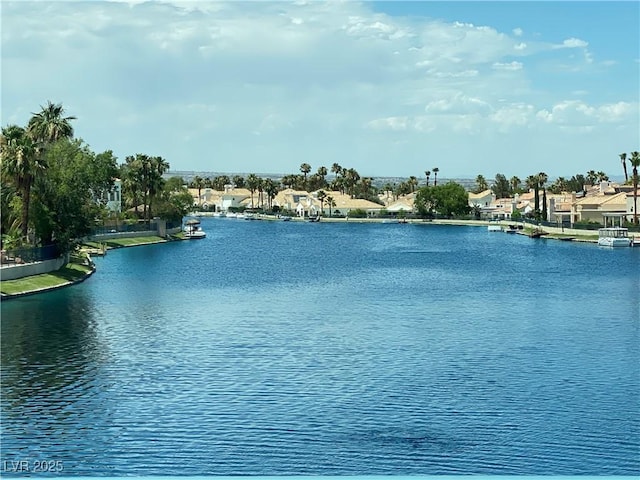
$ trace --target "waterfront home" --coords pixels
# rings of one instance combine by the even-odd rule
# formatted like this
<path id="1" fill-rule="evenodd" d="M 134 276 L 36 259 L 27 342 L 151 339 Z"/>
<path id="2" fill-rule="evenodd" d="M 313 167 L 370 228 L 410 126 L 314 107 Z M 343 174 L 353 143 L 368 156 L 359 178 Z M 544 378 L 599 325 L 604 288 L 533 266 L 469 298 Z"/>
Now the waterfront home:
<path id="1" fill-rule="evenodd" d="M 573 223 L 584 221 L 594 222 L 602 224 L 610 224 L 615 219 L 620 219 L 628 214 L 627 193 L 622 192 L 620 193 L 602 193 L 595 195 L 591 195 L 577 200 L 572 204 L 571 215 Z"/>
<path id="2" fill-rule="evenodd" d="M 232 185 L 225 185 L 225 189 L 220 198 L 219 210 L 226 211 L 232 208 L 241 208 L 251 206 L 251 191 L 244 188 L 237 188 Z M 257 193 L 253 192 L 253 207 L 257 206 Z"/>
<path id="3" fill-rule="evenodd" d="M 484 209 L 489 210 L 492 203 L 495 203 L 496 197 L 492 190 L 488 189 L 478 193 L 469 192 L 468 197 L 468 203 L 470 207 L 478 207 L 482 210 Z"/>

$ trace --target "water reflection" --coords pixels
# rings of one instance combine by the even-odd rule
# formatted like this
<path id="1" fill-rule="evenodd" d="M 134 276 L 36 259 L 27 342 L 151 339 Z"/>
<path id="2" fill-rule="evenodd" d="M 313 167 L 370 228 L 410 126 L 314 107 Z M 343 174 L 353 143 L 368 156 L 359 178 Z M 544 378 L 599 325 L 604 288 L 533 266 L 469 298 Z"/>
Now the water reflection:
<path id="1" fill-rule="evenodd" d="M 2 337 L 2 380 L 3 458 L 19 453 L 10 447 L 17 444 L 12 440 L 26 435 L 39 439 L 41 445 L 50 445 L 53 450 L 58 442 L 56 437 L 81 434 L 78 426 L 94 423 L 104 414 L 108 397 L 101 394 L 102 382 L 98 380 L 102 364 L 109 356 L 107 348 L 100 340 L 91 302 L 82 289 L 53 292 L 16 301 L 10 301 L 3 305 L 1 329 Z"/>

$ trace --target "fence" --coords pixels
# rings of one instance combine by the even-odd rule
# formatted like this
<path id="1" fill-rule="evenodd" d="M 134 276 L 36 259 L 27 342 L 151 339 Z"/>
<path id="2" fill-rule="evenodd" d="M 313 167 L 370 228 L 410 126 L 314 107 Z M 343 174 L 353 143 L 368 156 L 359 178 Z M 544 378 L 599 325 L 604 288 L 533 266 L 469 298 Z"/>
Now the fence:
<path id="1" fill-rule="evenodd" d="M 562 222 L 537 221 L 532 219 L 524 218 L 521 221 L 530 225 L 531 226 L 543 226 L 555 228 L 562 228 L 578 230 L 582 230 L 595 231 L 603 227 L 604 225 L 597 223 L 572 223 L 568 221 Z M 628 228 L 629 232 L 640 232 L 640 226 L 634 226 L 628 225 L 624 227 Z"/>
<path id="2" fill-rule="evenodd" d="M 47 245 L 49 246 L 37 247 L 29 247 L 7 250 L 3 250 L 1 260 L 2 264 L 17 264 L 38 262 L 60 258 L 61 252 L 57 245 Z"/>

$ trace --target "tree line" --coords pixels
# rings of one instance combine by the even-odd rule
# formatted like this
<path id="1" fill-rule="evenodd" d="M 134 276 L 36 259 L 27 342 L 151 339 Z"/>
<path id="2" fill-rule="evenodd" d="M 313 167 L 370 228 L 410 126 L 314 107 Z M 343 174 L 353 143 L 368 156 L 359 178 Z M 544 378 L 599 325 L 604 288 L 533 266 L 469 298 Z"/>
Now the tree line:
<path id="1" fill-rule="evenodd" d="M 149 221 L 155 214 L 168 219 L 180 219 L 192 208 L 192 200 L 181 179 L 165 181 L 163 175 L 169 168 L 169 163 L 162 158 L 139 154 L 126 158 L 125 164 L 119 165 L 111 149 L 96 155 L 82 139 L 74 137 L 73 116 L 65 116 L 63 105 L 49 102 L 33 115 L 25 126 L 13 125 L 3 126 L 0 138 L 0 160 L 1 186 L 0 201 L 1 213 L 0 230 L 3 248 L 10 249 L 25 245 L 40 246 L 56 244 L 62 252 L 70 251 L 96 226 L 113 216 L 128 217 L 135 221 L 139 219 Z M 122 178 L 124 207 L 135 206 L 135 211 L 119 215 L 106 208 L 116 178 Z M 137 208 L 141 201 L 144 210 L 140 213 Z"/>

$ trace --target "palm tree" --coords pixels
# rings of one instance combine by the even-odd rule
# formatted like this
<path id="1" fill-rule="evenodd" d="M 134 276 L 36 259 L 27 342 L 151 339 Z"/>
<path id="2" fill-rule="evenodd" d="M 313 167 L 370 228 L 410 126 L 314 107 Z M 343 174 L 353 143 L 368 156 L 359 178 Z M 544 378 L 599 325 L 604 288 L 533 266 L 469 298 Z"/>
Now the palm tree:
<path id="1" fill-rule="evenodd" d="M 199 176 L 195 176 L 192 182 L 192 186 L 198 190 L 198 205 L 202 204 L 201 203 L 201 193 L 202 187 L 203 189 L 205 185 L 205 181 Z"/>
<path id="2" fill-rule="evenodd" d="M 271 211 L 273 209 L 272 205 L 272 201 L 276 196 L 278 192 L 278 185 L 270 177 L 264 180 L 263 185 L 264 191 L 267 196 L 268 207 Z"/>
<path id="3" fill-rule="evenodd" d="M 587 180 L 591 186 L 594 186 L 596 182 L 597 178 L 597 173 L 593 170 L 591 170 L 586 173 Z"/>
<path id="4" fill-rule="evenodd" d="M 434 175 L 434 186 L 437 186 L 437 175 L 439 171 L 439 169 L 438 167 L 434 167 L 432 170 L 432 171 Z"/>
<path id="5" fill-rule="evenodd" d="M 329 215 L 331 218 L 332 214 L 332 207 L 336 207 L 336 203 L 333 197 L 329 195 L 325 198 L 329 208 Z"/>
<path id="6" fill-rule="evenodd" d="M 476 178 L 476 192 L 474 193 L 479 193 L 484 191 L 488 189 L 488 184 L 484 176 L 479 174 Z"/>
<path id="7" fill-rule="evenodd" d="M 332 168 L 331 166 L 331 171 L 336 177 L 341 174 L 343 170 L 341 166 L 337 163 L 333 163 Z"/>
<path id="8" fill-rule="evenodd" d="M 425 170 L 426 182 L 426 186 L 429 186 L 430 177 L 431 173 L 431 171 L 427 170 L 426 172 Z"/>
<path id="9" fill-rule="evenodd" d="M 355 169 L 351 168 L 343 172 L 344 179 L 345 181 L 345 185 L 349 193 L 349 194 L 353 196 L 354 192 L 355 185 L 360 181 L 360 175 Z"/>
<path id="10" fill-rule="evenodd" d="M 634 214 L 634 224 L 638 224 L 637 200 L 638 186 L 639 181 L 638 172 L 638 167 L 640 167 L 640 152 L 636 151 L 631 152 L 631 157 L 630 162 L 633 168 L 632 171 L 633 192 L 633 196 L 634 208 L 633 210 Z"/>
<path id="11" fill-rule="evenodd" d="M 70 123 L 71 120 L 75 120 L 77 118 L 72 116 L 64 117 L 64 109 L 62 104 L 53 104 L 50 100 L 45 107 L 41 107 L 41 112 L 33 114 L 28 124 L 27 130 L 34 140 L 38 142 L 51 143 L 63 138 L 69 138 L 73 137 L 73 128 Z"/>
<path id="12" fill-rule="evenodd" d="M 410 176 L 409 179 L 409 183 L 411 187 L 411 191 L 412 193 L 416 191 L 415 190 L 418 184 L 418 181 L 416 176 Z"/>
<path id="13" fill-rule="evenodd" d="M 320 202 L 321 206 L 320 212 L 321 216 L 323 212 L 323 207 L 325 199 L 327 198 L 327 193 L 322 190 L 321 190 L 317 192 L 317 197 Z"/>
<path id="14" fill-rule="evenodd" d="M 252 173 L 247 176 L 246 181 L 247 188 L 250 190 L 251 194 L 251 207 L 253 210 L 254 206 L 254 203 L 253 196 L 259 184 L 259 180 L 257 176 L 256 175 Z"/>
<path id="15" fill-rule="evenodd" d="M 608 181 L 609 179 L 608 175 L 606 173 L 602 171 L 598 171 L 596 175 L 597 175 L 597 181 L 599 182 Z"/>
<path id="16" fill-rule="evenodd" d="M 515 176 L 512 176 L 510 180 L 510 184 L 513 191 L 515 194 L 519 190 L 521 185 L 521 181 L 519 177 Z"/>
<path id="17" fill-rule="evenodd" d="M 153 199 L 162 191 L 164 184 L 163 174 L 169 170 L 170 166 L 168 162 L 160 156 L 150 158 L 149 163 L 149 174 L 148 185 L 149 193 L 148 197 L 149 201 L 149 206 L 147 214 L 147 221 L 150 221 L 152 213 L 152 207 Z"/>
<path id="18" fill-rule="evenodd" d="M 42 156 L 38 154 L 36 145 L 25 129 L 16 125 L 11 125 L 2 129 L 2 135 L 0 143 L 0 158 L 2 174 L 12 181 L 22 200 L 21 213 L 21 234 L 23 238 L 27 239 L 31 188 L 34 180 L 46 166 Z"/>
<path id="19" fill-rule="evenodd" d="M 323 186 L 326 186 L 326 178 L 325 178 L 328 172 L 327 168 L 324 166 L 322 166 L 318 168 L 317 175 L 321 178 L 321 182 Z"/>
<path id="20" fill-rule="evenodd" d="M 622 153 L 618 156 L 620 157 L 624 172 L 625 179 L 625 183 L 629 182 L 628 181 L 628 175 L 626 162 L 627 158 L 627 154 L 626 153 Z"/>
<path id="21" fill-rule="evenodd" d="M 546 220 L 546 214 L 547 210 L 546 201 L 546 192 L 545 185 L 548 179 L 548 175 L 544 172 L 539 172 L 537 176 L 538 182 L 538 186 L 536 190 L 541 189 L 543 190 L 543 204 L 541 210 L 538 205 L 536 201 L 536 208 L 538 211 L 542 210 L 543 219 Z"/>
<path id="22" fill-rule="evenodd" d="M 303 173 L 304 177 L 304 182 L 306 186 L 307 175 L 311 170 L 311 166 L 307 163 L 302 163 L 300 167 L 300 171 Z"/>

